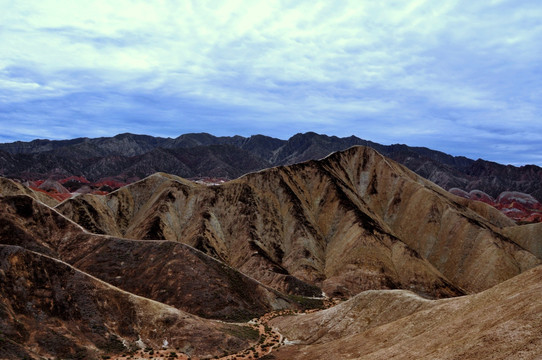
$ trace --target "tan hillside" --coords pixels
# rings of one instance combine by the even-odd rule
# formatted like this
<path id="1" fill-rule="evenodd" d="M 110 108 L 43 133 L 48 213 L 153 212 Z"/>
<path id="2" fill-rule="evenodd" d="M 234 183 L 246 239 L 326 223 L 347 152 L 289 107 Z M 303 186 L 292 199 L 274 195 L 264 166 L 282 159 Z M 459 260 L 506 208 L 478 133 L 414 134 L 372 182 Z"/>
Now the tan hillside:
<path id="1" fill-rule="evenodd" d="M 540 259 L 542 259 L 542 223 L 536 223 L 534 224 L 529 224 L 518 226 L 514 226 L 508 227 L 503 229 L 504 233 L 511 239 L 518 244 L 535 255 Z"/>
<path id="2" fill-rule="evenodd" d="M 332 309 L 301 317 L 309 336 L 302 332 L 294 319 L 275 319 L 273 323 L 290 336 L 289 341 L 295 341 L 299 335 L 300 341 L 311 342 L 311 345 L 293 345 L 283 347 L 273 354 L 276 359 L 454 359 L 536 359 L 542 358 L 542 302 L 539 297 L 542 292 L 542 265 L 481 293 L 452 299 L 426 301 L 412 299 L 413 295 L 397 294 L 382 291 L 377 294 L 361 294 L 342 305 L 344 311 L 333 312 L 336 318 L 330 317 Z M 413 306 L 419 309 L 412 313 Z M 364 301 L 366 297 L 373 301 Z M 375 321 L 377 326 L 370 326 Z M 319 332 L 325 337 L 318 337 Z M 360 302 L 363 306 L 357 307 Z"/>
<path id="3" fill-rule="evenodd" d="M 348 300 L 328 309 L 312 313 L 292 316 L 284 316 L 273 319 L 269 325 L 278 329 L 283 336 L 297 344 L 318 344 L 325 343 L 348 336 L 361 333 L 369 329 L 389 323 L 416 312 L 430 308 L 440 303 L 422 298 L 408 290 L 370 290 L 361 293 Z"/>
<path id="4" fill-rule="evenodd" d="M 69 200 L 56 208 L 91 231 L 138 239 L 166 239 L 189 244 L 281 291 L 309 295 L 318 295 L 321 289 L 328 295 L 349 297 L 367 289 L 409 289 L 428 297 L 444 297 L 486 289 L 541 263 L 538 259 L 503 235 L 500 226 L 510 226 L 510 221 L 486 206 L 460 199 L 369 148 L 355 147 L 320 160 L 265 170 L 247 175 L 219 186 L 207 187 L 162 174 L 157 174 L 103 197 L 90 195 Z"/>
<path id="5" fill-rule="evenodd" d="M 32 197 L 39 201 L 40 201 L 49 206 L 53 206 L 58 205 L 59 201 L 43 192 L 33 190 L 23 185 L 12 180 L 6 178 L 0 177 L 0 196 L 15 195 L 20 195 L 24 194 Z"/>

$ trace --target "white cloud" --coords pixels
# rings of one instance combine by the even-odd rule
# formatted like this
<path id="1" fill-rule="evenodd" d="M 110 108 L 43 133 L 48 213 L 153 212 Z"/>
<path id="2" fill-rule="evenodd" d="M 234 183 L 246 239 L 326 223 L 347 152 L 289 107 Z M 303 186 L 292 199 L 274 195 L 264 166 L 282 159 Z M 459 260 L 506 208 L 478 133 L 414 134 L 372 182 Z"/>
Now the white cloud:
<path id="1" fill-rule="evenodd" d="M 56 116 L 81 116 L 127 112 L 138 101 L 130 102 L 130 97 L 139 94 L 153 98 L 157 105 L 148 105 L 147 113 L 172 118 L 197 114 L 187 103 L 201 104 L 228 114 L 234 109 L 239 119 L 258 115 L 261 122 L 286 124 L 293 118 L 307 131 L 310 126 L 331 129 L 334 122 L 342 130 L 355 119 L 376 119 L 370 133 L 398 143 L 447 135 L 446 126 L 457 126 L 457 133 L 483 132 L 489 137 L 504 131 L 512 132 L 528 126 L 540 129 L 534 122 L 542 113 L 542 85 L 533 79 L 539 78 L 542 29 L 542 3 L 527 0 L 478 2 L 464 0 L 364 1 L 251 1 L 247 0 L 155 2 L 141 1 L 0 1 L 0 8 L 9 10 L 0 15 L 0 98 L 3 104 L 14 105 L 27 101 L 68 98 L 66 113 L 52 112 L 49 122 Z M 86 102 L 76 96 L 85 93 L 103 94 L 104 103 L 91 109 L 82 108 Z M 0 122 L 5 121 L 7 111 L 0 111 Z"/>

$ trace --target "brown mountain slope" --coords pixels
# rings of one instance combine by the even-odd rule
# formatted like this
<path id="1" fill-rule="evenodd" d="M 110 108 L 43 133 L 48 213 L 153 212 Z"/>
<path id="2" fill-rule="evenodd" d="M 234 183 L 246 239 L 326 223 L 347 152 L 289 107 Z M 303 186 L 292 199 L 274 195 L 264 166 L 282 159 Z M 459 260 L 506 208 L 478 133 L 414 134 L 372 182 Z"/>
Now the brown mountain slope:
<path id="1" fill-rule="evenodd" d="M 283 336 L 297 344 L 305 345 L 326 343 L 344 337 L 362 333 L 369 329 L 389 323 L 419 311 L 431 308 L 440 302 L 425 299 L 407 290 L 370 290 L 361 293 L 348 300 L 328 309 L 312 313 L 299 315 L 278 317 L 270 321 L 269 325 L 278 329 Z"/>
<path id="2" fill-rule="evenodd" d="M 19 183 L 12 180 L 6 178 L 0 177 L 0 196 L 13 195 L 17 195 L 24 194 L 32 197 L 40 201 L 49 206 L 53 206 L 58 205 L 59 201 L 50 196 L 43 192 L 35 191 Z"/>
<path id="3" fill-rule="evenodd" d="M 542 290 L 542 265 L 481 293 L 452 299 L 431 301 L 432 305 L 421 305 L 417 311 L 409 315 L 411 309 L 401 310 L 404 304 L 410 308 L 414 301 L 405 296 L 401 302 L 398 296 L 382 292 L 367 303 L 367 307 L 335 314 L 344 319 L 334 319 L 327 324 L 325 315 L 312 315 L 312 321 L 307 320 L 305 326 L 307 330 L 312 326 L 322 332 L 333 332 L 333 325 L 343 322 L 353 323 L 319 344 L 286 346 L 274 353 L 274 358 L 279 359 L 441 359 L 536 359 L 542 358 L 542 302 L 539 297 Z M 294 321 L 276 319 L 275 325 L 282 326 L 281 330 L 296 333 Z M 354 324 L 356 320 L 366 324 L 376 321 L 379 325 L 358 333 L 359 325 Z M 389 317 L 390 322 L 380 325 L 382 316 L 378 309 L 385 309 L 389 313 L 398 315 Z M 349 301 L 355 304 L 365 297 L 361 293 L 359 297 Z M 419 299 L 413 303 L 420 303 Z M 318 332 L 312 329 L 313 334 Z"/>
<path id="4" fill-rule="evenodd" d="M 507 238 L 494 224 L 507 224 L 504 220 L 489 220 L 480 216 L 481 210 L 474 211 L 464 205 L 463 201 L 410 171 L 403 166 L 384 157 L 375 151 L 368 148 L 352 148 L 344 152 L 336 153 L 325 159 L 324 166 L 338 178 L 344 179 L 344 191 L 352 201 L 368 208 L 388 225 L 393 233 L 430 262 L 455 284 L 471 292 L 476 292 L 490 287 L 514 276 L 540 263 L 534 256 Z"/>
<path id="5" fill-rule="evenodd" d="M 184 244 L 168 241 L 138 241 L 95 236 L 88 239 L 85 245 L 89 251 L 85 251 L 82 257 L 79 244 L 73 243 L 62 251 L 64 258 L 78 268 L 125 290 L 153 299 L 199 316 L 230 321 L 245 321 L 273 310 L 299 308 L 294 301 L 276 291 L 266 287 L 219 261 Z"/>
<path id="6" fill-rule="evenodd" d="M 164 241 L 153 241 L 145 242 L 113 238 L 86 233 L 77 225 L 50 208 L 25 195 L 0 197 L 0 243 L 20 246 L 61 259 L 88 273 L 123 289 L 176 307 L 191 313 L 206 317 L 226 319 L 247 319 L 276 309 L 297 307 L 295 303 L 277 292 L 263 286 L 256 281 L 204 254 L 181 243 Z"/>
<path id="7" fill-rule="evenodd" d="M 220 259 L 236 268 L 281 291 L 307 295 L 320 295 L 320 290 L 308 284 L 321 285 L 326 293 L 349 296 L 365 289 L 402 287 L 411 288 L 429 296 L 453 296 L 462 292 L 449 283 L 429 264 L 399 240 L 385 231 L 372 219 L 341 199 L 334 180 L 322 174 L 301 174 L 307 180 L 312 180 L 314 195 L 328 200 L 310 207 L 306 199 L 300 198 L 300 186 L 294 183 L 295 169 L 287 167 L 273 169 L 244 177 L 220 186 L 196 186 L 157 174 L 137 183 L 137 187 L 127 186 L 97 201 L 110 205 L 109 210 L 92 210 L 96 217 L 91 224 L 105 224 L 112 228 L 116 222 L 122 224 L 116 229 L 127 237 L 143 239 L 162 238 L 185 242 Z M 75 199 L 62 204 L 57 208 L 68 216 L 81 213 L 81 203 Z M 148 180 L 150 190 L 141 195 L 141 189 Z M 115 218 L 104 214 L 119 214 L 120 207 L 124 210 Z M 138 203 L 136 198 L 149 200 Z M 79 217 L 73 219 L 82 222 Z"/>
<path id="8" fill-rule="evenodd" d="M 538 264 L 539 260 L 504 236 L 497 226 L 510 225 L 510 221 L 481 204 L 468 204 L 369 148 L 356 147 L 334 154 L 322 160 L 269 169 L 248 175 L 220 186 L 206 187 L 161 174 L 157 174 L 98 199 L 91 195 L 70 200 L 58 205 L 58 210 L 94 231 L 141 239 L 169 239 L 189 244 L 281 291 L 310 295 L 319 293 L 305 283 L 320 286 L 327 294 L 350 296 L 367 289 L 406 288 L 425 295 L 438 297 L 459 294 L 457 286 L 475 292 L 488 288 Z M 429 260 L 445 277 L 424 259 Z M 489 221 L 480 215 L 489 214 Z"/>
<path id="9" fill-rule="evenodd" d="M 0 196 L 0 243 L 4 244 L 20 246 L 30 250 L 54 257 L 58 257 L 58 249 L 64 241 L 72 241 L 85 233 L 82 227 L 57 212 L 51 208 L 26 195 L 14 195 L 12 196 Z"/>
<path id="10" fill-rule="evenodd" d="M 192 355 L 217 355 L 227 351 L 237 351 L 250 345 L 249 339 L 231 335 L 243 333 L 241 327 L 202 319 L 157 302 L 128 293 L 90 276 L 60 261 L 16 246 L 0 245 L 0 327 L 1 331 L 0 352 L 2 357 L 18 356 L 24 351 L 19 346 L 27 348 L 27 357 L 37 353 L 41 356 L 53 357 L 91 359 L 101 354 L 117 354 L 141 347 L 161 348 L 164 344 L 173 348 L 178 348 Z"/>
<path id="11" fill-rule="evenodd" d="M 537 223 L 535 224 L 529 224 L 518 226 L 514 226 L 508 227 L 504 229 L 504 233 L 511 239 L 515 242 L 535 255 L 540 259 L 542 259 L 542 223 Z"/>

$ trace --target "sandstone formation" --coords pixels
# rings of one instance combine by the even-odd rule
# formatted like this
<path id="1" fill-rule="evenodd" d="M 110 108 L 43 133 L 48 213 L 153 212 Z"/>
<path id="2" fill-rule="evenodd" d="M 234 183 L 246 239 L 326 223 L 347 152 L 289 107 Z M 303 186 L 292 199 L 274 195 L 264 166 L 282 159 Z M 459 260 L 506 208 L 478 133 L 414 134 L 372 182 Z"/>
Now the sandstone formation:
<path id="1" fill-rule="evenodd" d="M 444 297 L 460 294 L 464 290 L 474 292 L 489 288 L 538 264 L 539 260 L 502 234 L 500 227 L 512 225 L 510 220 L 483 205 L 467 203 L 369 148 L 355 147 L 320 160 L 274 168 L 250 174 L 219 186 L 202 186 L 171 175 L 156 174 L 105 196 L 82 195 L 64 202 L 56 209 L 93 232 L 138 239 L 162 239 L 186 243 L 283 292 L 306 295 L 320 295 L 319 287 L 328 295 L 349 297 L 363 290 L 405 288 L 430 297 Z"/>

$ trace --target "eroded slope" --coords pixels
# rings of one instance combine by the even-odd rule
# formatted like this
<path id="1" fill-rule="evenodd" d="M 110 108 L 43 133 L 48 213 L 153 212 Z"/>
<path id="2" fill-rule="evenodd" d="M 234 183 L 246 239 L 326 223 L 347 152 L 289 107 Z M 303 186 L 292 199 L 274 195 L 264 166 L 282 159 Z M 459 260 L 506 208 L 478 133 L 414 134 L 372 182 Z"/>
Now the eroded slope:
<path id="1" fill-rule="evenodd" d="M 316 329 L 312 333 L 333 332 L 333 324 L 349 323 L 348 317 L 358 317 L 359 321 L 366 324 L 372 321 L 380 321 L 383 315 L 377 310 L 384 307 L 388 313 L 394 313 L 399 316 L 396 321 L 390 316 L 391 321 L 358 333 L 359 325 L 352 332 L 351 327 L 345 327 L 339 332 L 321 342 L 310 345 L 295 345 L 283 347 L 274 353 L 275 359 L 327 359 L 331 358 L 350 359 L 537 359 L 542 356 L 542 303 L 539 296 L 542 290 L 542 267 L 539 266 L 481 293 L 452 299 L 432 300 L 429 306 L 423 305 L 414 313 L 408 314 L 410 309 L 402 310 L 406 297 L 401 301 L 394 301 L 398 296 L 388 296 L 383 292 L 365 307 L 335 314 L 340 318 L 326 324 L 326 315 L 314 315 L 305 325 Z M 296 340 L 297 326 L 292 321 L 276 319 L 276 324 L 291 332 L 292 337 L 288 340 Z M 307 341 L 312 339 L 301 336 L 300 340 Z M 406 306 L 412 306 L 412 301 L 408 300 Z"/>
<path id="2" fill-rule="evenodd" d="M 228 351 L 237 351 L 249 345 L 248 339 L 233 335 L 242 333 L 237 326 L 202 319 L 161 303 L 130 294 L 86 274 L 58 260 L 16 246 L 0 245 L 0 327 L 1 331 L 0 352 L 3 356 L 17 356 L 26 351 L 26 356 L 34 356 L 37 352 L 40 356 L 68 358 L 97 358 L 102 354 L 113 354 L 126 353 L 132 349 L 147 346 L 160 349 L 163 345 L 179 349 L 191 355 L 216 355 Z"/>
<path id="3" fill-rule="evenodd" d="M 159 241 L 144 242 L 91 234 L 84 231 L 81 227 L 50 208 L 25 195 L 0 197 L 0 243 L 19 246 L 66 261 L 77 268 L 123 289 L 176 307 L 191 313 L 207 317 L 225 319 L 246 319 L 273 310 L 283 308 L 295 308 L 297 305 L 283 295 L 264 286 L 224 264 L 186 245 L 177 242 Z"/>
<path id="4" fill-rule="evenodd" d="M 187 243 L 281 291 L 297 294 L 318 295 L 321 289 L 329 295 L 347 297 L 368 289 L 409 289 L 428 297 L 444 297 L 487 289 L 538 264 L 540 260 L 505 236 L 500 227 L 512 225 L 509 220 L 484 205 L 469 202 L 452 195 L 370 148 L 355 147 L 320 160 L 264 170 L 218 186 L 205 187 L 163 174 L 157 174 L 101 198 L 89 195 L 64 202 L 56 208 L 92 231 L 139 239 L 164 239 Z"/>

